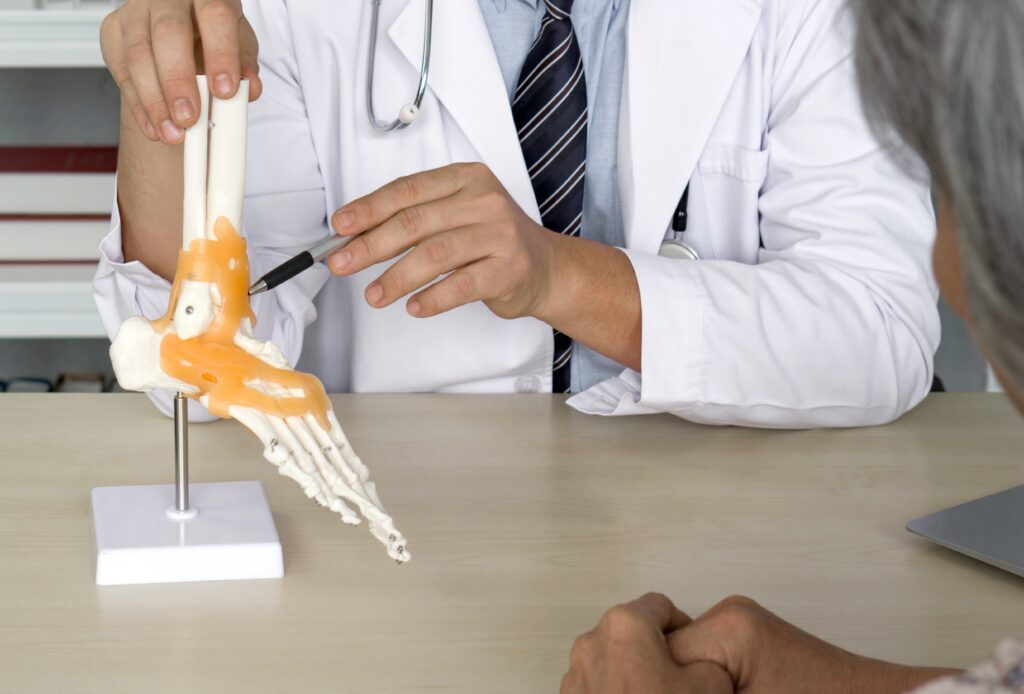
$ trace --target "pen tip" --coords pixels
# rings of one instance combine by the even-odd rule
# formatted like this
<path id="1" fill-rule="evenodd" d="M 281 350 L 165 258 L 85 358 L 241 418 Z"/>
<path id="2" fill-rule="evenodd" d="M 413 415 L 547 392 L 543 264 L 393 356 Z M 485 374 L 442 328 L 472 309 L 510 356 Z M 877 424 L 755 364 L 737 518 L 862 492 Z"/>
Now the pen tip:
<path id="1" fill-rule="evenodd" d="M 260 280 L 249 288 L 248 293 L 249 296 L 253 296 L 259 294 L 268 290 L 267 284 L 264 280 Z"/>

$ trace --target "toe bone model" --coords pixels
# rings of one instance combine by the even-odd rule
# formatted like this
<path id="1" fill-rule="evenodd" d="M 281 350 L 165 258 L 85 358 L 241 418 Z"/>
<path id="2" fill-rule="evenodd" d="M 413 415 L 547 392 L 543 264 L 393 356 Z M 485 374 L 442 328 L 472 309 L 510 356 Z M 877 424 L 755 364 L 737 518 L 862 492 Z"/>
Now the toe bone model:
<path id="1" fill-rule="evenodd" d="M 198 122 L 186 132 L 184 151 L 183 241 L 166 315 L 153 321 L 137 316 L 125 321 L 111 345 L 111 359 L 120 384 L 130 390 L 172 389 L 199 401 L 215 415 L 239 421 L 262 441 L 264 457 L 284 475 L 296 481 L 307 496 L 340 515 L 345 522 L 357 526 L 365 517 L 371 533 L 385 545 L 388 555 L 400 563 L 412 558 L 405 540 L 383 508 L 366 467 L 352 449 L 335 416 L 321 383 L 314 376 L 293 370 L 277 346 L 253 336 L 254 319 L 247 292 L 250 282 L 245 240 L 240 236 L 244 183 L 248 84 L 244 79 L 236 97 L 222 100 L 209 95 L 205 77 L 198 77 L 202 111 Z"/>

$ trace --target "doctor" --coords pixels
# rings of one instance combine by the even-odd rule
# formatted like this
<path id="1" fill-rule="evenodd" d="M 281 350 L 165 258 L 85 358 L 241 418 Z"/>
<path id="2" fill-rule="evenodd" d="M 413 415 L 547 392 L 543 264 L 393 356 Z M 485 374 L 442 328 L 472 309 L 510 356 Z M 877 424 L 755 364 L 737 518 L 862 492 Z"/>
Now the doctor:
<path id="1" fill-rule="evenodd" d="M 111 334 L 128 315 L 163 313 L 180 235 L 180 142 L 196 111 L 194 50 L 217 92 L 231 95 L 241 75 L 252 79 L 245 229 L 256 276 L 333 232 L 360 236 L 329 262 L 256 299 L 257 331 L 322 378 L 329 391 L 576 392 L 569 403 L 585 412 L 612 415 L 667 412 L 698 422 L 774 427 L 853 426 L 886 423 L 908 410 L 927 394 L 940 330 L 927 260 L 934 227 L 927 183 L 907 179 L 873 139 L 859 106 L 852 68 L 850 22 L 842 0 L 440 0 L 433 7 L 429 77 L 418 115 L 408 127 L 381 133 L 380 115 L 398 114 L 415 92 L 423 53 L 427 0 L 383 0 L 374 51 L 372 0 L 252 0 L 130 0 L 102 26 L 103 54 L 124 95 L 118 205 L 95 285 L 98 306 Z M 367 89 L 370 55 L 375 55 L 372 91 Z M 368 90 L 377 116 L 368 118 Z"/>

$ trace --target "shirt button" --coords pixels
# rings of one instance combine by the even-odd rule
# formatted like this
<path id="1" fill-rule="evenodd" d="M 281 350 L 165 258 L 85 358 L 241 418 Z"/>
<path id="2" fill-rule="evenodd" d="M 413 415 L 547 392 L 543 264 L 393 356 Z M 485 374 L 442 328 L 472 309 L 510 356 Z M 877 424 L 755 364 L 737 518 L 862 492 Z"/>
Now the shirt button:
<path id="1" fill-rule="evenodd" d="M 522 376 L 517 378 L 514 385 L 515 392 L 520 393 L 538 393 L 541 387 L 541 383 L 539 379 L 533 376 Z"/>

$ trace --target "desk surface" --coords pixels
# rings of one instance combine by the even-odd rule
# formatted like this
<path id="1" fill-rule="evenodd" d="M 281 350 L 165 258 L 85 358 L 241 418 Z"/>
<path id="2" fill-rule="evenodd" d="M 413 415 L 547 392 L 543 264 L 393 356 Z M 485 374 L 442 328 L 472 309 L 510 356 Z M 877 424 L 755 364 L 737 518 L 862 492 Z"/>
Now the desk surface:
<path id="1" fill-rule="evenodd" d="M 286 575 L 283 580 L 114 587 L 95 587 L 88 493 L 93 486 L 166 483 L 172 474 L 172 425 L 137 395 L 2 395 L 0 401 L 3 442 L 0 476 L 0 691 L 229 692 L 548 692 L 556 690 L 574 636 L 592 627 L 605 608 L 650 590 L 664 591 L 693 613 L 732 593 L 748 594 L 813 632 L 862 653 L 910 662 L 967 665 L 984 658 L 1000 637 L 1024 634 L 1024 581 L 921 541 L 902 529 L 909 518 L 1020 483 L 1024 427 L 1001 396 L 935 396 L 895 425 L 868 430 L 775 432 L 700 427 L 668 417 L 605 419 L 580 415 L 550 396 L 335 396 L 338 417 L 372 472 L 385 502 L 410 541 L 414 561 L 396 566 L 363 527 L 352 529 L 305 499 L 297 487 L 261 459 L 258 443 L 233 421 L 192 427 L 192 481 L 260 479 L 267 490 L 285 553 Z"/>

